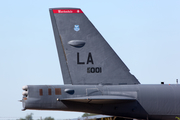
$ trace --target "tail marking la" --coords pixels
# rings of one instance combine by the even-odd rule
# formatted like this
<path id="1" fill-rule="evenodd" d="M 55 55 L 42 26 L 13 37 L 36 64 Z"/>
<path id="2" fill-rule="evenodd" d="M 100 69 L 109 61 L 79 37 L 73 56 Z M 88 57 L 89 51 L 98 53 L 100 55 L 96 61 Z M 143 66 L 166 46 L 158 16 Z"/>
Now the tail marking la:
<path id="1" fill-rule="evenodd" d="M 89 52 L 87 59 L 86 65 L 87 64 L 91 64 L 89 63 L 94 64 L 91 52 Z M 77 64 L 85 64 L 85 62 L 80 62 L 80 55 L 78 51 L 77 56 Z"/>

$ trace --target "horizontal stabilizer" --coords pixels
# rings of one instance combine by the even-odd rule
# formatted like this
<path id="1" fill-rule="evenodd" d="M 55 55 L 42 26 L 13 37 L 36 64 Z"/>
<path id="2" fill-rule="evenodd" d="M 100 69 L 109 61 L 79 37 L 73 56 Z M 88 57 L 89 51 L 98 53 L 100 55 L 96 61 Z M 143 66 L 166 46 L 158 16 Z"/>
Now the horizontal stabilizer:
<path id="1" fill-rule="evenodd" d="M 115 103 L 130 102 L 137 100 L 134 98 L 129 97 L 125 96 L 88 96 L 86 97 L 81 97 L 73 98 L 69 98 L 61 99 L 61 101 L 65 101 L 80 102 L 85 103 L 100 104 L 108 104 Z"/>

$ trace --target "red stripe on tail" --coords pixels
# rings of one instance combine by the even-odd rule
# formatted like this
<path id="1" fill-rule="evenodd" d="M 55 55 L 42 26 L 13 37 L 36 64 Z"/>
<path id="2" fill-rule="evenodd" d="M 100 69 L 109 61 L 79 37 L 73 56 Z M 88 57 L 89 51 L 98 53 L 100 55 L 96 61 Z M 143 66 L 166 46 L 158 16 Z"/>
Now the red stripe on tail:
<path id="1" fill-rule="evenodd" d="M 61 13 L 59 14 L 68 13 L 82 13 L 84 12 L 80 9 L 53 9 L 53 13 Z"/>

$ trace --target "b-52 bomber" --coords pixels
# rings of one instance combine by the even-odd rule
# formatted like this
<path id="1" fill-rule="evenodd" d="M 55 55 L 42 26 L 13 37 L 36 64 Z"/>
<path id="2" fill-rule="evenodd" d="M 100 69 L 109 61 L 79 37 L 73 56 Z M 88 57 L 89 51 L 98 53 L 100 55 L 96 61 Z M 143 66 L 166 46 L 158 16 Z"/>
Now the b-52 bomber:
<path id="1" fill-rule="evenodd" d="M 29 85 L 23 86 L 23 99 L 22 97 L 23 110 L 29 109 L 36 110 L 50 110 L 71 111 L 75 111 L 92 113 L 116 116 L 127 118 L 154 120 L 173 120 L 180 115 L 180 85 L 177 84 L 171 85 L 162 84 L 150 85 L 151 84 L 143 85 L 137 80 L 135 76 L 131 74 L 128 68 L 118 56 L 85 15 L 81 9 L 77 8 L 49 8 L 57 49 L 63 77 L 64 85 Z"/>

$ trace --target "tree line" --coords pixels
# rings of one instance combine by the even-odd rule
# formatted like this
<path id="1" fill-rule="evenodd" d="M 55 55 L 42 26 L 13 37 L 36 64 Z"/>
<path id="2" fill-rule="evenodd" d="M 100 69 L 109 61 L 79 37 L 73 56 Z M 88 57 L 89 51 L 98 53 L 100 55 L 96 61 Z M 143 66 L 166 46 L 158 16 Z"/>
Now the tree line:
<path id="1" fill-rule="evenodd" d="M 22 118 L 16 120 L 33 120 L 33 113 L 29 114 L 28 114 L 24 117 L 26 118 Z M 41 118 L 37 120 L 54 120 L 54 118 L 50 117 L 45 117 L 44 119 Z"/>

